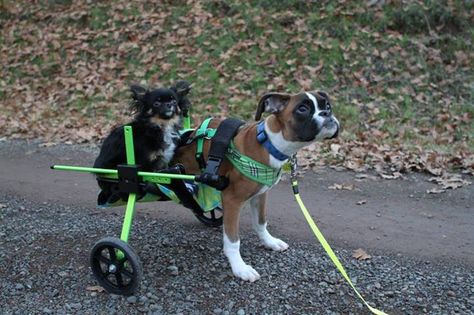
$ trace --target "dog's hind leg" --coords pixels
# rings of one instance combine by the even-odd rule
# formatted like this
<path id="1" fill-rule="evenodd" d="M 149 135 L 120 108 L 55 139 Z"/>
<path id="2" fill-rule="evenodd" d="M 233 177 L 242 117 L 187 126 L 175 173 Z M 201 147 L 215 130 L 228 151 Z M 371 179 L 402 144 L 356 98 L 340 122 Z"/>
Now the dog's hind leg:
<path id="1" fill-rule="evenodd" d="M 253 197 L 250 201 L 250 206 L 252 214 L 252 219 L 253 227 L 264 246 L 270 249 L 277 251 L 283 251 L 289 248 L 288 244 L 281 240 L 272 236 L 267 230 L 266 209 L 266 201 L 267 193 L 263 193 Z"/>
<path id="2" fill-rule="evenodd" d="M 256 270 L 244 262 L 240 253 L 239 222 L 240 210 L 244 203 L 236 198 L 234 198 L 225 190 L 222 195 L 222 200 L 224 212 L 224 219 L 223 217 L 224 225 L 223 237 L 224 245 L 224 252 L 231 266 L 233 274 L 237 277 L 247 281 L 253 282 L 259 279 L 260 276 Z"/>

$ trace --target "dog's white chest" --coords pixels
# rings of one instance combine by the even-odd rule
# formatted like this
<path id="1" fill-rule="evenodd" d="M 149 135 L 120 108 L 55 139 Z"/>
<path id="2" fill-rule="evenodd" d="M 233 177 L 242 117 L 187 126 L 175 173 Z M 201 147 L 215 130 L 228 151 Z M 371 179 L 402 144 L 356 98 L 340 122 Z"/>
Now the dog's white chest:
<path id="1" fill-rule="evenodd" d="M 177 133 L 173 127 L 174 126 L 168 126 L 165 128 L 164 137 L 165 147 L 163 153 L 163 157 L 165 158 L 166 162 L 169 162 L 173 157 L 176 148 L 176 144 L 174 140 L 175 139 L 179 137 L 178 133 Z"/>

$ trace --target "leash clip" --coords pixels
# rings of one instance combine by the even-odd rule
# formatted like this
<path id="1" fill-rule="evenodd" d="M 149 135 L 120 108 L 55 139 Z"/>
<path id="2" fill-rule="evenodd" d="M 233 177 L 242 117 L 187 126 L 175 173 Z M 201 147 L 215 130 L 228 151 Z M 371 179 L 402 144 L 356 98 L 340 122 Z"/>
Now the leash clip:
<path id="1" fill-rule="evenodd" d="M 297 159 L 296 154 L 295 154 L 291 156 L 289 161 L 291 166 L 290 173 L 290 174 L 292 181 L 296 180 L 297 176 L 296 174 L 297 164 Z"/>
<path id="2" fill-rule="evenodd" d="M 290 175 L 291 182 L 292 186 L 293 192 L 295 195 L 299 194 L 299 190 L 297 180 L 296 167 L 297 169 L 297 159 L 296 154 L 295 154 L 291 156 L 289 161 L 291 166 Z"/>

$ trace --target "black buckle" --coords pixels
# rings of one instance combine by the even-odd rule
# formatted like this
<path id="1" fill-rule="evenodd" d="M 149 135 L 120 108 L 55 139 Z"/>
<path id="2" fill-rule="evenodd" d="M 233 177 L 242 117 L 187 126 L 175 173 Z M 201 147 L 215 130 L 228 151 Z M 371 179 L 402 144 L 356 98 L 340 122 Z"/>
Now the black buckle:
<path id="1" fill-rule="evenodd" d="M 196 182 L 201 182 L 217 189 L 218 190 L 224 190 L 228 186 L 229 182 L 227 178 L 223 176 L 217 174 L 219 167 L 223 159 L 213 156 L 208 156 L 207 166 L 203 173 L 196 178 Z"/>
<path id="2" fill-rule="evenodd" d="M 117 165 L 118 175 L 119 191 L 122 193 L 138 193 L 140 190 L 139 183 L 140 185 L 139 179 L 138 172 L 140 168 L 140 165 Z"/>
<path id="3" fill-rule="evenodd" d="M 214 156 L 208 156 L 208 159 L 206 168 L 204 172 L 205 173 L 213 174 L 217 174 L 218 170 L 219 167 L 222 161 L 222 159 Z"/>

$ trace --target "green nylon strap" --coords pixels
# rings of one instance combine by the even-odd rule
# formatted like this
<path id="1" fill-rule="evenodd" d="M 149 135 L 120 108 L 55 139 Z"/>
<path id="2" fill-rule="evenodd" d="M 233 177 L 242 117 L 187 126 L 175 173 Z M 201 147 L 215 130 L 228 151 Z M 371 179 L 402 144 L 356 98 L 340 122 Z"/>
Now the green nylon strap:
<path id="1" fill-rule="evenodd" d="M 226 156 L 227 158 L 238 171 L 245 176 L 253 181 L 254 181 L 263 185 L 270 186 L 274 185 L 280 176 L 281 172 L 281 169 L 276 169 L 274 168 L 259 162 L 239 152 L 232 141 L 229 146 Z"/>
<path id="2" fill-rule="evenodd" d="M 203 147 L 205 138 L 209 139 L 213 137 L 215 135 L 216 129 L 207 128 L 209 124 L 212 119 L 212 117 L 205 119 L 204 121 L 196 131 L 194 137 L 196 140 L 196 146 L 197 144 L 196 153 L 196 160 L 197 158 L 198 162 L 202 155 L 203 151 Z"/>

